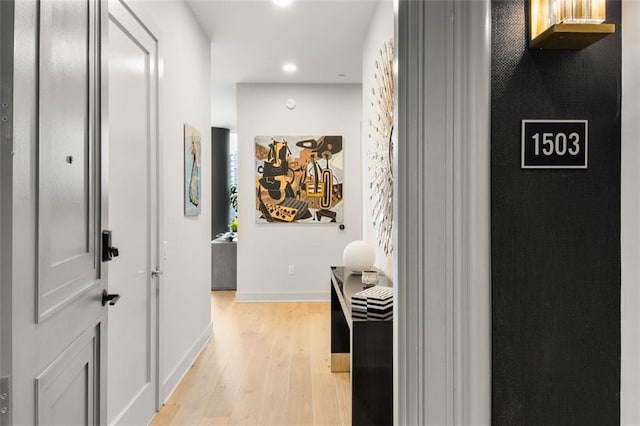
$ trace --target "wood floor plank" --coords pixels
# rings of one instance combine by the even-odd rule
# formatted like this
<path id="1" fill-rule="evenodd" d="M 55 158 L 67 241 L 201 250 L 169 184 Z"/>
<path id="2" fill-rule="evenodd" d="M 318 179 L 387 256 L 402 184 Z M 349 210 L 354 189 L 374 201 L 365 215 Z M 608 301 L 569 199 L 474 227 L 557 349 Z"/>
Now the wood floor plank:
<path id="1" fill-rule="evenodd" d="M 214 335 L 167 403 L 154 418 L 150 425 L 350 425 L 350 386 L 348 373 L 330 373 L 330 303 L 235 303 L 235 292 L 221 291 L 212 293 L 211 301 Z"/>
<path id="2" fill-rule="evenodd" d="M 287 402 L 287 409 L 285 419 L 285 424 L 292 425 L 314 425 L 312 399 L 310 363 L 309 355 L 293 354 L 291 362 L 291 367 L 289 377 L 289 388 Z"/>
<path id="3" fill-rule="evenodd" d="M 346 424 L 341 416 L 337 391 L 335 387 L 333 374 L 326 374 L 331 368 L 330 342 L 326 337 L 330 332 L 330 307 L 326 304 L 317 304 L 310 308 L 309 324 L 314 333 L 310 334 L 311 373 L 314 425 L 335 425 Z"/>
<path id="4" fill-rule="evenodd" d="M 225 425 L 225 426 L 230 424 L 230 419 L 228 418 L 203 418 L 198 424 L 198 426 L 218 426 Z"/>
<path id="5" fill-rule="evenodd" d="M 256 404 L 264 394 L 264 390 L 266 386 L 266 377 L 264 369 L 268 363 L 276 340 L 272 334 L 262 334 L 256 338 L 256 344 L 243 375 L 238 392 L 235 399 L 231 417 L 232 422 L 238 424 L 258 424 L 260 420 L 258 413 L 259 404 Z"/>
<path id="6" fill-rule="evenodd" d="M 285 413 L 283 409 L 274 409 L 274 407 L 279 407 L 288 398 L 289 384 L 288 386 L 291 362 L 291 345 L 292 309 L 291 304 L 278 304 L 274 317 L 273 330 L 275 337 L 274 347 L 267 365 L 265 365 L 265 385 L 264 392 L 260 400 L 259 410 L 257 410 L 260 423 L 266 425 L 282 425 L 286 423 L 285 418 Z"/>
<path id="7" fill-rule="evenodd" d="M 345 422 L 342 417 L 338 398 L 338 394 L 335 388 L 334 378 L 328 375 L 319 373 L 315 371 L 311 373 L 312 387 L 312 399 L 313 419 L 315 425 L 337 425 L 350 424 L 350 421 Z"/>
<path id="8" fill-rule="evenodd" d="M 200 363 L 194 365 L 187 374 L 179 387 L 170 401 L 179 406 L 172 420 L 172 424 L 197 424 L 202 416 L 204 411 L 205 405 L 201 402 L 209 400 L 214 384 L 218 382 L 221 376 L 221 372 L 217 364 L 208 362 L 211 358 L 211 353 L 205 352 L 199 357 Z"/>
<path id="9" fill-rule="evenodd" d="M 153 420 L 153 425 L 169 425 L 173 424 L 173 420 L 177 411 L 180 406 L 174 403 L 168 403 L 163 406 L 161 411 L 157 413 Z"/>
<path id="10" fill-rule="evenodd" d="M 332 373 L 337 394 L 341 417 L 343 420 L 343 424 L 347 425 L 351 425 L 351 390 L 350 373 Z"/>

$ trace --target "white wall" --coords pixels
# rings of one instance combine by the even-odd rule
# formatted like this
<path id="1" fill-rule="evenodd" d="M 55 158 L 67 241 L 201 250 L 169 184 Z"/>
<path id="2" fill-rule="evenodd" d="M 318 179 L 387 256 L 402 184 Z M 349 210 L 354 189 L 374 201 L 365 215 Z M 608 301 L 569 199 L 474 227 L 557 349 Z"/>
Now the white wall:
<path id="1" fill-rule="evenodd" d="M 361 238 L 362 217 L 360 143 L 361 85 L 309 85 L 237 84 L 239 196 L 238 266 L 238 284 L 237 299 L 246 301 L 271 300 L 329 300 L 329 266 L 342 264 L 342 251 L 350 241 Z M 340 231 L 337 224 L 255 224 L 255 162 L 254 137 L 269 135 L 342 135 L 344 148 L 344 224 L 347 229 Z M 286 109 L 285 102 L 289 98 L 294 98 L 298 106 L 292 110 Z M 288 275 L 288 265 L 295 265 L 295 275 Z"/>
<path id="2" fill-rule="evenodd" d="M 362 135 L 362 159 L 363 181 L 367 182 L 371 181 L 371 174 L 368 169 L 369 162 L 368 153 L 370 144 L 368 124 L 374 114 L 371 104 L 373 98 L 371 89 L 377 86 L 374 78 L 375 62 L 378 58 L 380 49 L 386 41 L 392 40 L 394 36 L 394 23 L 393 4 L 391 0 L 380 0 L 370 24 L 363 48 L 363 84 L 362 99 L 363 117 L 362 122 L 363 126 Z M 376 249 L 376 266 L 389 276 L 393 276 L 393 254 L 387 256 L 377 242 L 375 229 L 373 225 L 372 214 L 373 203 L 369 198 L 368 188 L 363 188 L 362 197 L 363 207 L 363 239 L 371 243 Z"/>
<path id="3" fill-rule="evenodd" d="M 174 0 L 151 1 L 139 0 L 127 2 L 132 8 L 159 38 L 160 76 L 160 139 L 162 155 L 161 239 L 167 242 L 167 256 L 162 265 L 164 273 L 161 279 L 161 333 L 160 340 L 162 397 L 166 400 L 187 370 L 211 334 L 210 296 L 210 235 L 211 213 L 210 184 L 211 174 L 210 155 L 210 43 L 185 2 Z M 202 134 L 202 208 L 200 217 L 188 218 L 183 215 L 183 123 L 189 123 Z"/>
<path id="4" fill-rule="evenodd" d="M 621 375 L 621 425 L 640 425 L 640 367 L 640 261 L 640 192 L 640 145 L 638 139 L 640 132 L 640 89 L 637 82 L 640 77 L 640 28 L 637 24 L 640 19 L 640 3 L 633 1 L 623 1 L 622 6 L 622 154 L 621 187 L 621 258 L 622 276 L 621 288 L 622 346 Z"/>

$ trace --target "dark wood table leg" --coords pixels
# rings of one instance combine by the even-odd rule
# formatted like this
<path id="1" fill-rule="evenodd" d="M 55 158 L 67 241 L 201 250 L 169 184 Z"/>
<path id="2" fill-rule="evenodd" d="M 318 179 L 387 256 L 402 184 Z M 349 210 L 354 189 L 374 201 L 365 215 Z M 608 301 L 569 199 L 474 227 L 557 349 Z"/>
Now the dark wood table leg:
<path id="1" fill-rule="evenodd" d="M 331 285 L 331 372 L 346 372 L 350 371 L 350 330 L 342 310 L 337 294 L 333 285 Z"/>

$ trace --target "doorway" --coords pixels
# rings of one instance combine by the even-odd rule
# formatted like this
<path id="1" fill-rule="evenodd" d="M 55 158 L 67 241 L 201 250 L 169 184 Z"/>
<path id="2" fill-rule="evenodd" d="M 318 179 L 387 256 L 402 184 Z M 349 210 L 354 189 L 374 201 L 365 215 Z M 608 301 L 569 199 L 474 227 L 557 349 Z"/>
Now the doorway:
<path id="1" fill-rule="evenodd" d="M 159 228 L 158 196 L 159 192 L 158 109 L 158 41 L 138 17 L 123 2 L 109 2 L 108 55 L 109 83 L 108 109 L 109 139 L 108 181 L 109 189 L 108 213 L 110 229 L 113 233 L 113 244 L 118 247 L 119 256 L 109 263 L 109 292 L 121 295 L 122 299 L 109 313 L 108 402 L 110 423 L 133 424 L 146 424 L 159 408 L 159 345 L 159 284 L 160 279 L 158 246 Z"/>

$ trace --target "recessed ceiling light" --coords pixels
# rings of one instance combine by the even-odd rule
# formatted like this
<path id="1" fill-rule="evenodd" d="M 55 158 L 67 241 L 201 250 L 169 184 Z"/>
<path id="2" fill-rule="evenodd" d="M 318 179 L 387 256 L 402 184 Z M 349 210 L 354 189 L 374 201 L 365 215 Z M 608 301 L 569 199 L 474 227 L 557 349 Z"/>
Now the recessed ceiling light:
<path id="1" fill-rule="evenodd" d="M 282 7 L 291 5 L 292 4 L 292 0 L 272 0 L 274 4 L 275 4 Z"/>
<path id="2" fill-rule="evenodd" d="M 282 69 L 284 72 L 289 73 L 293 73 L 298 70 L 296 64 L 289 62 L 284 64 L 283 63 Z"/>

